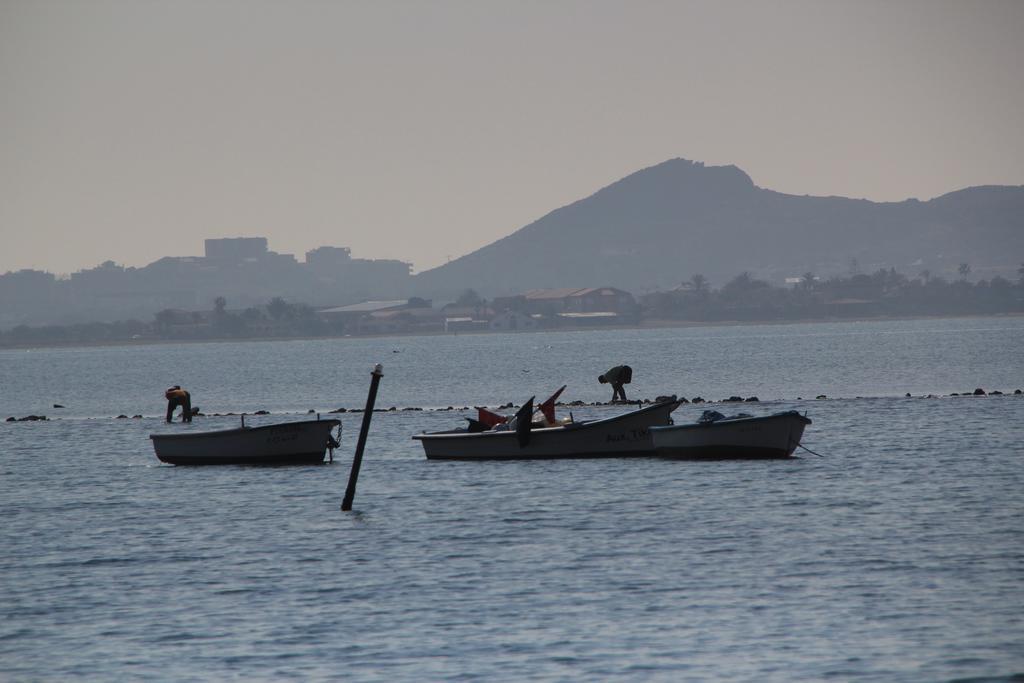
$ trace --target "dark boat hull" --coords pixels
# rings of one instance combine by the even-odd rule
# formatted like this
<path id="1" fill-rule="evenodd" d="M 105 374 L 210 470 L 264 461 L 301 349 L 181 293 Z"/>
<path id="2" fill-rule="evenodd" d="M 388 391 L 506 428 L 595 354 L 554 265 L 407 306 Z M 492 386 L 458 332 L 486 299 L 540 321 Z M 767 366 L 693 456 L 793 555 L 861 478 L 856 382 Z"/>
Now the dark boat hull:
<path id="1" fill-rule="evenodd" d="M 658 427 L 651 430 L 656 453 L 660 457 L 684 459 L 778 459 L 789 458 L 800 443 L 805 426 L 812 423 L 810 419 L 794 411 L 789 411 L 768 416 L 720 420 L 713 422 Z"/>
<path id="2" fill-rule="evenodd" d="M 653 426 L 669 424 L 670 414 L 680 403 L 673 401 L 653 405 L 619 416 L 556 427 L 535 429 L 531 431 L 528 444 L 521 446 L 514 431 L 465 432 L 457 431 L 420 434 L 412 437 L 422 443 L 427 458 L 441 460 L 503 460 L 626 457 L 647 457 L 655 455 L 649 429 Z"/>
<path id="3" fill-rule="evenodd" d="M 158 460 L 173 465 L 300 465 L 319 464 L 323 462 L 332 429 L 341 422 L 334 419 L 284 423 L 255 427 L 243 427 L 221 431 L 165 434 L 151 434 Z"/>

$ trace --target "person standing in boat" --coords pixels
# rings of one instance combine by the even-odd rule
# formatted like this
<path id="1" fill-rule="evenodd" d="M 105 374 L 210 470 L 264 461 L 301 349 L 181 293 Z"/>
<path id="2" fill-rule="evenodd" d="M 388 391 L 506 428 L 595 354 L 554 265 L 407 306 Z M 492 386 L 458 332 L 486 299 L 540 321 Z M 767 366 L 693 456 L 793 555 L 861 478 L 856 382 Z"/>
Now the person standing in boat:
<path id="1" fill-rule="evenodd" d="M 628 400 L 622 387 L 626 384 L 631 383 L 632 375 L 632 368 L 627 365 L 620 365 L 612 368 L 603 374 L 599 376 L 598 381 L 602 384 L 611 384 L 613 389 L 613 394 L 612 401 L 620 400 L 624 402 Z"/>
<path id="2" fill-rule="evenodd" d="M 166 422 L 172 422 L 173 414 L 178 405 L 182 407 L 182 422 L 191 422 L 193 413 L 191 403 L 190 393 L 182 388 L 178 385 L 174 385 L 165 391 L 165 397 L 168 402 L 166 414 Z"/>

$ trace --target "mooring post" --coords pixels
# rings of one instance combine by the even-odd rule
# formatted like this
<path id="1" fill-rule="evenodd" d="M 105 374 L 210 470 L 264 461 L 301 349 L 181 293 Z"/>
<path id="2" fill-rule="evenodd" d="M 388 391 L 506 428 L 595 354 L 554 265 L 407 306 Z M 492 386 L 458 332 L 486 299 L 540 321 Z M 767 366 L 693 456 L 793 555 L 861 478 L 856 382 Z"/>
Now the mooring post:
<path id="1" fill-rule="evenodd" d="M 351 511 L 363 453 L 376 398 L 379 383 L 383 373 L 382 364 L 376 364 L 371 374 L 371 383 L 363 416 L 360 433 L 358 439 L 347 488 L 341 507 L 341 511 Z"/>

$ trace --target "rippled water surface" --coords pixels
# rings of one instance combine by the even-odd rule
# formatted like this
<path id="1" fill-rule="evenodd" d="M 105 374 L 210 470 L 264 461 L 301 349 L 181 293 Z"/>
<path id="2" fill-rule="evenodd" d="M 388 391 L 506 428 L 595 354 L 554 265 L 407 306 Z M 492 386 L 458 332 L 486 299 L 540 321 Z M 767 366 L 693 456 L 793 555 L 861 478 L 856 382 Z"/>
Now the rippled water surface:
<path id="1" fill-rule="evenodd" d="M 496 680 L 802 680 L 941 681 L 1011 677 L 1024 669 L 1024 396 L 1024 319 L 926 321 L 73 349 L 0 352 L 0 417 L 47 413 L 49 422 L 0 423 L 0 679 L 177 680 L 195 679 Z M 803 410 L 813 419 L 803 443 L 821 455 L 773 462 L 571 461 L 476 463 L 426 461 L 410 434 L 455 426 L 466 412 L 400 411 L 375 413 L 353 513 L 339 512 L 360 420 L 345 414 L 343 445 L 333 465 L 287 468 L 185 468 L 159 465 L 148 438 L 149 433 L 235 426 L 237 417 L 200 417 L 190 426 L 163 424 L 163 387 L 180 382 L 206 412 L 270 410 L 252 423 L 302 419 L 306 410 L 362 406 L 373 362 L 386 364 L 377 407 L 493 405 L 547 394 L 567 382 L 566 399 L 608 399 L 595 376 L 620 361 L 635 367 L 631 395 L 759 396 L 762 402 L 713 406 L 723 412 Z M 616 414 L 618 407 L 572 408 L 577 418 Z M 980 386 L 1006 396 L 948 397 Z M 675 421 L 696 419 L 701 407 L 683 405 Z"/>

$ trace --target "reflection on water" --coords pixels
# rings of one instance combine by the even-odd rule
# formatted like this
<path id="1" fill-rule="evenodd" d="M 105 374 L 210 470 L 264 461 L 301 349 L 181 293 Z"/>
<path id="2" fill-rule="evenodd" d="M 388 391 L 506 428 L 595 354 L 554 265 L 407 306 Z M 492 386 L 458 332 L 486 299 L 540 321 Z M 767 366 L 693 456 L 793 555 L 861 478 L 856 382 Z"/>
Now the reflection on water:
<path id="1" fill-rule="evenodd" d="M 1024 672 L 1020 613 L 1024 498 L 1024 397 L 901 398 L 905 390 L 917 394 L 1022 386 L 1019 321 L 997 319 L 824 326 L 804 325 L 466 337 L 70 350 L 1 354 L 3 415 L 47 411 L 59 401 L 72 417 L 143 412 L 143 420 L 73 419 L 32 423 L 0 423 L 0 604 L 0 679 L 324 679 L 369 680 L 478 679 L 949 680 Z M 459 424 L 461 411 L 375 413 L 355 502 L 356 514 L 339 512 L 361 415 L 345 415 L 343 444 L 333 465 L 287 468 L 178 468 L 157 463 L 148 433 L 236 426 L 238 418 L 201 418 L 191 426 L 163 424 L 162 388 L 180 382 L 206 410 L 272 410 L 251 424 L 305 418 L 305 409 L 363 405 L 372 363 L 387 354 L 379 404 L 457 405 L 518 400 L 570 383 L 565 398 L 605 399 L 595 375 L 617 362 L 634 365 L 633 394 L 759 395 L 763 404 L 743 404 L 744 412 L 806 411 L 813 419 L 803 442 L 825 456 L 773 462 L 569 461 L 458 463 L 426 461 L 411 434 Z M 578 418 L 612 415 L 619 407 L 572 408 Z M 814 393 L 876 398 L 796 401 Z M 683 405 L 676 422 L 696 419 L 703 407 Z"/>

